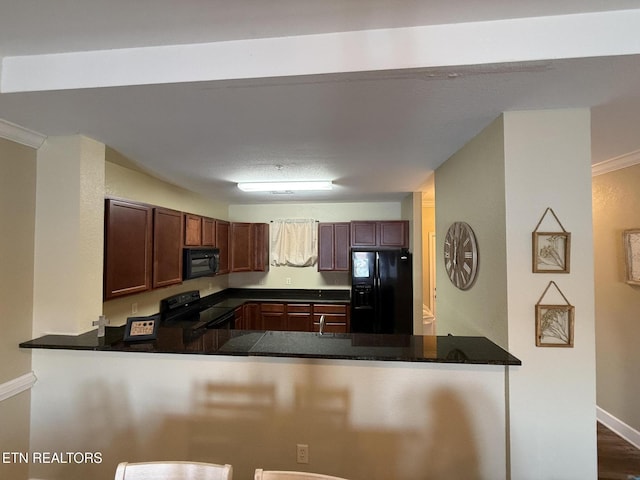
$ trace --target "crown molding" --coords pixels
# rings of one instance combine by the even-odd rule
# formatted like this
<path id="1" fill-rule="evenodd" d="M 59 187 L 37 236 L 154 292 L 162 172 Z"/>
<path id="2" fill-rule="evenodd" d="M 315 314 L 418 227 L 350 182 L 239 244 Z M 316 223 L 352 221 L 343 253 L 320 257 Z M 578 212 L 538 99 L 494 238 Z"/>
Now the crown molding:
<path id="1" fill-rule="evenodd" d="M 40 148 L 46 139 L 47 136 L 10 122 L 0 118 L 0 138 L 4 138 L 36 149 Z"/>
<path id="2" fill-rule="evenodd" d="M 640 163 L 640 149 L 632 152 L 597 163 L 592 166 L 592 176 L 596 176 L 632 166 Z"/>

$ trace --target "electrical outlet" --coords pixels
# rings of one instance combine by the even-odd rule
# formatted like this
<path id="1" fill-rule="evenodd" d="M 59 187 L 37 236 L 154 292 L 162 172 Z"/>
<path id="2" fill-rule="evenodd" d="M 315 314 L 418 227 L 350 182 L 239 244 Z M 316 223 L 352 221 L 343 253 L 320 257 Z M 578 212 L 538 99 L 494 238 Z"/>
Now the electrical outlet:
<path id="1" fill-rule="evenodd" d="M 306 444 L 297 444 L 296 457 L 296 459 L 297 463 L 302 464 L 308 464 L 309 462 L 309 446 Z"/>
<path id="2" fill-rule="evenodd" d="M 131 312 L 132 314 L 136 314 L 138 311 L 138 304 L 136 303 L 132 303 L 131 306 Z"/>
<path id="3" fill-rule="evenodd" d="M 291 277 L 286 277 L 285 281 L 286 285 L 290 285 L 292 284 L 292 280 Z"/>

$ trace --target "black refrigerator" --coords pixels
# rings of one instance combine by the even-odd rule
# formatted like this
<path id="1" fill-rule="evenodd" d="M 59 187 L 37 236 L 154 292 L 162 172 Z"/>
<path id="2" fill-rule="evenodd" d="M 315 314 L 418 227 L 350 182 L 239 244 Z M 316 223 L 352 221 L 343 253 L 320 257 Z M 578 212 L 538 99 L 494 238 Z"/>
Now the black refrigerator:
<path id="1" fill-rule="evenodd" d="M 404 250 L 351 250 L 351 274 L 352 280 L 351 303 L 351 332 L 360 333 L 412 334 L 413 324 L 412 257 L 409 251 Z"/>

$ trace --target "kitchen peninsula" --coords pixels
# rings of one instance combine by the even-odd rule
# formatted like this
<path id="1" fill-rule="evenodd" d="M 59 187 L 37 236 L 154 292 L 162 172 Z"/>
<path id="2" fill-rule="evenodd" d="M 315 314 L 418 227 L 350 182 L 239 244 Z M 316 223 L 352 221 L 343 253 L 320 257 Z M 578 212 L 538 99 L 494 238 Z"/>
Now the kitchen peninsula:
<path id="1" fill-rule="evenodd" d="M 326 307 L 334 304 L 348 312 L 349 292 L 344 290 L 325 290 L 229 289 L 200 299 L 195 292 L 186 292 L 183 296 L 196 299 L 196 306 L 186 305 L 197 313 L 186 320 L 169 318 L 164 315 L 155 340 L 139 342 L 127 342 L 123 340 L 125 327 L 106 327 L 105 337 L 98 337 L 96 329 L 80 335 L 48 335 L 19 344 L 23 348 L 29 348 L 159 353 L 283 357 L 364 360 L 485 364 L 494 365 L 521 365 L 519 360 L 484 337 L 430 336 L 350 333 L 335 322 L 328 321 L 328 329 L 320 331 L 319 322 L 309 318 L 307 323 L 296 321 L 302 328 L 269 329 L 243 328 L 208 328 L 204 322 L 198 320 L 198 311 L 216 313 L 207 315 L 207 324 L 217 324 L 218 319 L 233 315 L 245 325 L 243 310 L 256 305 L 283 306 L 282 311 L 305 309 L 304 317 L 325 317 L 319 313 L 311 314 L 310 311 L 327 311 Z M 264 326 L 264 322 L 254 321 L 248 327 Z M 273 315 L 280 308 L 266 308 L 268 314 Z"/>

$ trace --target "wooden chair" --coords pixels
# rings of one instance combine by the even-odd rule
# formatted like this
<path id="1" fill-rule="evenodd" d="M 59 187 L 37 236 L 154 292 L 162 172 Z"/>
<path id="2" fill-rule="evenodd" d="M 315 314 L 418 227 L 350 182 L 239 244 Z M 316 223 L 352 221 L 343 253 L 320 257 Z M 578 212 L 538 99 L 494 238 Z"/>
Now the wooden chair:
<path id="1" fill-rule="evenodd" d="M 232 480 L 232 465 L 220 465 L 208 463 L 175 461 L 177 462 L 154 462 L 132 463 L 123 462 L 118 465 L 115 475 L 115 480 L 223 480 Z"/>
<path id="2" fill-rule="evenodd" d="M 292 471 L 268 471 L 261 469 L 256 469 L 255 473 L 254 480 L 348 480 L 343 478 L 323 474 Z"/>

